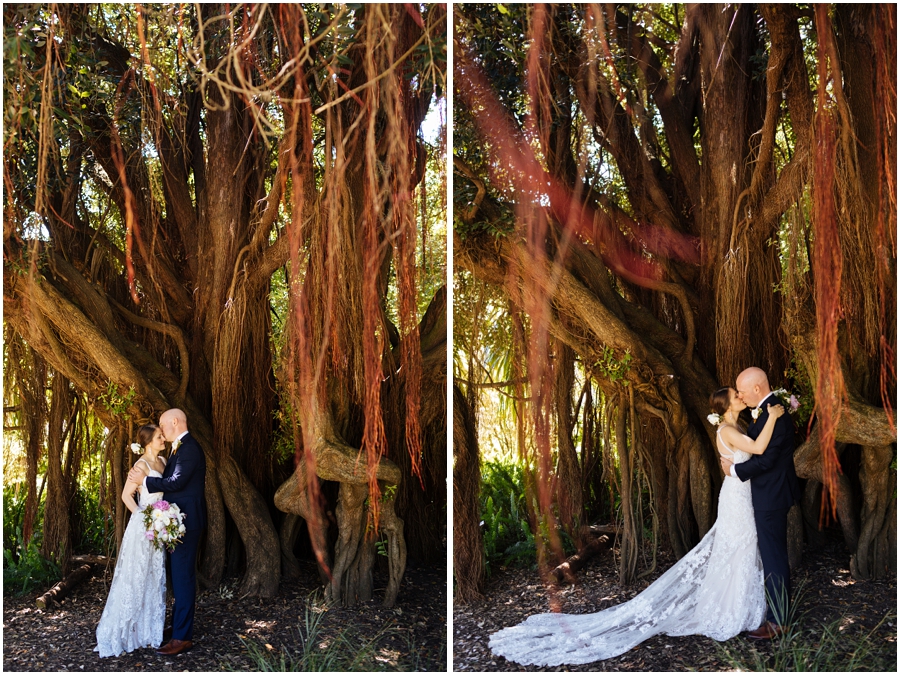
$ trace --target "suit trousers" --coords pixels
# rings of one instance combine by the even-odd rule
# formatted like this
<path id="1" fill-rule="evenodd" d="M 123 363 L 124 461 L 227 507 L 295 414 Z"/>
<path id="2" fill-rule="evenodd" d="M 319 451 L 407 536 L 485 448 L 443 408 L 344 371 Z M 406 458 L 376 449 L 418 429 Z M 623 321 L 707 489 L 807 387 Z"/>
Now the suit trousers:
<path id="1" fill-rule="evenodd" d="M 189 530 L 184 533 L 182 541 L 172 552 L 168 553 L 174 599 L 172 627 L 172 639 L 185 641 L 192 640 L 195 607 L 196 585 L 196 561 L 202 530 Z"/>
<path id="2" fill-rule="evenodd" d="M 778 625 L 784 625 L 787 620 L 787 614 L 791 591 L 789 562 L 787 546 L 787 520 L 789 508 L 768 511 L 755 511 L 759 551 L 763 563 L 768 604 L 766 619 Z"/>

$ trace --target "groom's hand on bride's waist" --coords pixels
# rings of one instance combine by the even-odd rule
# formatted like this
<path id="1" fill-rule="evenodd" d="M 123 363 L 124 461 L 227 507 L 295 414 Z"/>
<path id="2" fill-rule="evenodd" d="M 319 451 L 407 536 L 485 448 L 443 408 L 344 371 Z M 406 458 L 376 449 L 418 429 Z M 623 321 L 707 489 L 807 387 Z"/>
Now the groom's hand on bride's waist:
<path id="1" fill-rule="evenodd" d="M 730 470 L 733 463 L 725 457 L 720 457 L 720 465 L 724 475 L 729 477 L 731 474 Z"/>

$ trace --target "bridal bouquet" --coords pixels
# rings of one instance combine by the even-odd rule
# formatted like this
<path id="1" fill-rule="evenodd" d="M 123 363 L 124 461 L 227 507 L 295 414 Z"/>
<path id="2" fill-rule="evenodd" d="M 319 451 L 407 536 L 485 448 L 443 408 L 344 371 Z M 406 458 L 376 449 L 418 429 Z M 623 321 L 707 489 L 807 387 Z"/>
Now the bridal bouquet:
<path id="1" fill-rule="evenodd" d="M 170 553 L 180 541 L 180 537 L 184 534 L 185 530 L 183 523 L 185 516 L 176 504 L 160 500 L 148 506 L 142 511 L 146 530 L 145 536 L 157 550 L 167 549 Z"/>
<path id="2" fill-rule="evenodd" d="M 782 387 L 771 392 L 773 394 L 778 397 L 786 412 L 793 414 L 797 411 L 800 405 L 799 399 L 794 395 Z M 751 414 L 754 420 L 758 419 L 758 418 L 761 413 L 762 404 L 751 410 Z"/>

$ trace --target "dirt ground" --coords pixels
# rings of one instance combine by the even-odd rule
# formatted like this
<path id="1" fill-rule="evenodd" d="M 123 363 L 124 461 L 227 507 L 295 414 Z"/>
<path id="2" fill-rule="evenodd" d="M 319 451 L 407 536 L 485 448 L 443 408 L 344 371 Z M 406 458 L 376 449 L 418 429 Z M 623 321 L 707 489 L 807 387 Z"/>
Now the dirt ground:
<path id="1" fill-rule="evenodd" d="M 531 615 L 550 611 L 547 593 L 535 570 L 508 569 L 497 572 L 488 582 L 483 601 L 454 609 L 453 664 L 454 671 L 573 671 L 596 672 L 621 671 L 718 671 L 735 669 L 724 655 L 725 649 L 749 657 L 755 649 L 764 658 L 771 658 L 774 643 L 752 641 L 741 635 L 723 644 L 702 636 L 675 637 L 659 636 L 650 639 L 618 657 L 585 665 L 571 665 L 560 668 L 522 666 L 492 654 L 488 647 L 489 636 L 499 629 L 519 623 Z M 877 581 L 854 581 L 849 574 L 849 558 L 841 538 L 832 534 L 824 548 L 806 553 L 799 568 L 791 574 L 796 595 L 799 622 L 804 630 L 816 631 L 820 625 L 842 618 L 842 636 L 872 631 L 889 611 L 894 614 L 874 632 L 870 639 L 875 646 L 876 663 L 896 664 L 896 627 L 897 593 L 896 579 Z M 654 574 L 626 589 L 619 587 L 612 555 L 608 552 L 590 562 L 579 574 L 576 586 L 560 587 L 557 593 L 564 613 L 592 613 L 631 599 L 657 578 L 675 562 L 671 556 L 661 559 Z"/>
<path id="2" fill-rule="evenodd" d="M 279 595 L 271 600 L 239 599 L 234 591 L 235 582 L 198 594 L 193 649 L 174 657 L 162 657 L 147 647 L 122 656 L 101 659 L 94 651 L 95 631 L 104 607 L 111 575 L 98 574 L 78 587 L 61 606 L 45 611 L 36 608 L 34 601 L 40 591 L 21 597 L 3 597 L 3 671 L 106 671 L 238 671 L 257 670 L 242 639 L 254 643 L 277 658 L 282 649 L 296 655 L 300 650 L 299 634 L 310 594 L 318 588 L 313 567 L 300 581 L 282 583 Z M 329 608 L 325 613 L 321 638 L 323 644 L 342 630 L 353 645 L 373 642 L 374 662 L 379 670 L 446 671 L 446 574 L 444 568 L 427 568 L 409 563 L 395 609 L 383 609 L 380 604 L 387 579 L 375 575 L 375 600 L 356 608 Z M 167 624 L 171 617 L 171 598 L 167 614 Z"/>

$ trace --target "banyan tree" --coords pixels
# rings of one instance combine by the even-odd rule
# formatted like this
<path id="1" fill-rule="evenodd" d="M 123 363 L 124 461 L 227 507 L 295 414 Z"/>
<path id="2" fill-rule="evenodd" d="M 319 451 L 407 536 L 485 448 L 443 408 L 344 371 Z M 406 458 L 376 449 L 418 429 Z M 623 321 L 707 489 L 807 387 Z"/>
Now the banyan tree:
<path id="1" fill-rule="evenodd" d="M 806 490 L 789 523 L 793 563 L 805 542 L 816 546 L 825 523 L 839 521 L 855 576 L 866 578 L 896 573 L 896 382 L 896 12 L 889 5 L 680 5 L 547 5 L 456 5 L 454 44 L 454 257 L 459 287 L 475 301 L 458 303 L 455 324 L 481 336 L 465 354 L 456 340 L 459 414 L 454 416 L 456 514 L 476 505 L 478 393 L 491 386 L 515 402 L 519 449 L 534 469 L 534 501 L 552 533 L 558 525 L 577 541 L 594 505 L 609 490 L 608 506 L 620 499 L 621 580 L 635 579 L 644 528 L 680 557 L 701 538 L 714 521 L 721 477 L 714 448 L 714 430 L 706 421 L 709 394 L 752 364 L 768 371 L 773 388 L 784 387 L 801 397 L 795 465 Z M 454 522 L 457 596 L 466 599 L 479 591 L 478 516 L 473 513 Z M 507 380 L 479 361 L 480 346 L 508 351 Z M 505 336 L 484 323 L 483 297 L 505 310 Z"/>
<path id="2" fill-rule="evenodd" d="M 294 545 L 305 519 L 333 601 L 350 604 L 369 597 L 376 539 L 383 538 L 389 559 L 388 604 L 395 602 L 407 552 L 420 558 L 441 560 L 445 495 L 444 387 L 445 305 L 441 243 L 432 235 L 442 229 L 442 131 L 425 141 L 423 119 L 442 100 L 446 52 L 446 10 L 440 5 L 17 5 L 4 7 L 4 321 L 25 382 L 39 370 L 55 377 L 50 417 L 66 391 L 87 402 L 106 428 L 112 495 L 119 495 L 135 426 L 171 407 L 182 408 L 206 455 L 209 526 L 199 562 L 201 583 L 215 586 L 227 570 L 243 574 L 240 593 L 272 597 L 283 575 L 298 572 Z M 26 432 L 26 443 L 40 443 L 41 425 Z"/>

